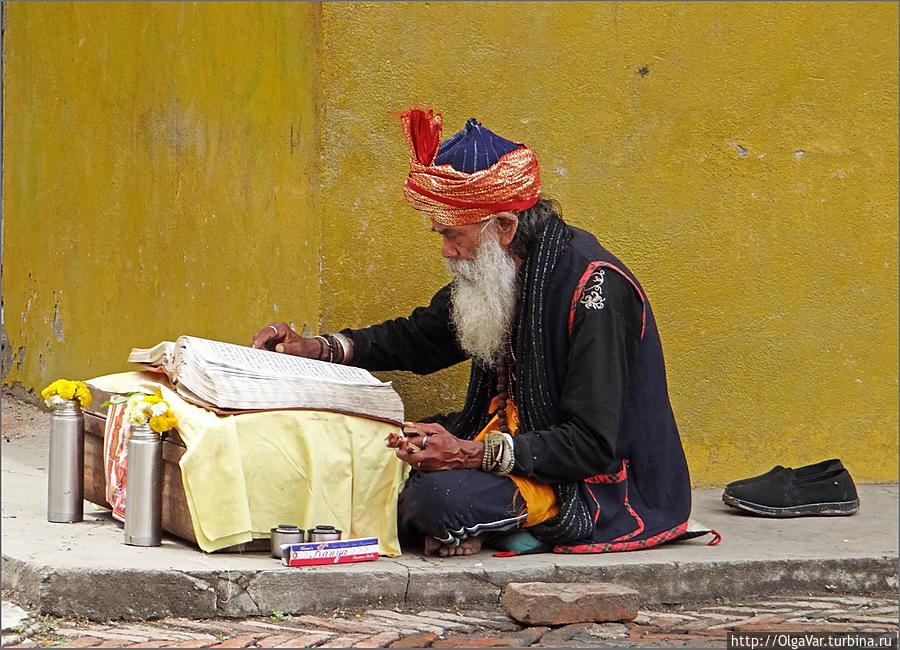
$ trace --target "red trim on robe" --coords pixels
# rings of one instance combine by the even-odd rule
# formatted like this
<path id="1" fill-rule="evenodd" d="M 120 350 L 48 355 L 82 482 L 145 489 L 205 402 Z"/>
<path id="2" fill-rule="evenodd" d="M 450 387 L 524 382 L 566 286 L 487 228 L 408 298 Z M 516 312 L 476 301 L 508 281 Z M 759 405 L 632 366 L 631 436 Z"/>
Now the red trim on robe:
<path id="1" fill-rule="evenodd" d="M 643 294 L 635 282 L 620 268 L 610 263 L 602 261 L 593 261 L 589 265 L 581 277 L 574 293 L 570 309 L 568 324 L 568 335 L 572 335 L 576 307 L 582 295 L 585 286 L 589 278 L 598 267 L 610 268 L 619 274 L 629 282 L 638 294 L 642 304 L 642 328 L 640 338 L 643 339 L 645 333 L 646 323 L 646 302 Z"/>
<path id="2" fill-rule="evenodd" d="M 624 506 L 629 513 L 635 520 L 637 524 L 636 528 L 630 533 L 624 534 L 614 539 L 612 543 L 623 542 L 637 536 L 643 532 L 645 528 L 645 525 L 642 519 L 630 504 L 628 496 L 627 467 L 628 460 L 623 460 L 623 471 L 625 474 L 625 483 Z"/>
<path id="3" fill-rule="evenodd" d="M 687 531 L 687 522 L 683 522 L 673 528 L 643 540 L 631 541 L 585 544 L 568 546 L 566 545 L 556 546 L 553 552 L 562 553 L 596 553 L 629 551 L 649 548 L 673 540 Z"/>
<path id="4" fill-rule="evenodd" d="M 616 484 L 625 482 L 624 507 L 636 522 L 637 526 L 632 532 L 624 534 L 614 539 L 613 542 L 619 542 L 627 540 L 638 535 L 644 531 L 645 525 L 639 514 L 631 507 L 628 496 L 627 473 L 628 460 L 623 459 L 619 471 L 614 473 L 600 474 L 590 477 L 584 479 L 584 482 L 590 484 Z M 595 516 L 595 525 L 597 517 Z M 593 499 L 597 503 L 596 498 Z"/>
<path id="5" fill-rule="evenodd" d="M 600 474 L 585 478 L 584 482 L 591 484 L 614 484 L 622 482 L 626 479 L 626 461 L 624 459 L 618 472 L 605 474 Z"/>

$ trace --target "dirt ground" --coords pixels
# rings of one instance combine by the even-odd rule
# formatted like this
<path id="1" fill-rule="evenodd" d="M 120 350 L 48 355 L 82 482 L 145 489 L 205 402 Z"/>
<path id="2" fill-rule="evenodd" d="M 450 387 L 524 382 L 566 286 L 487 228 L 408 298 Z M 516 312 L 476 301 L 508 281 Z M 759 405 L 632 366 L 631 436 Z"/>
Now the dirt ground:
<path id="1" fill-rule="evenodd" d="M 28 435 L 29 429 L 42 414 L 40 407 L 25 402 L 15 397 L 4 388 L 0 396 L 0 432 L 5 441 L 17 440 Z"/>

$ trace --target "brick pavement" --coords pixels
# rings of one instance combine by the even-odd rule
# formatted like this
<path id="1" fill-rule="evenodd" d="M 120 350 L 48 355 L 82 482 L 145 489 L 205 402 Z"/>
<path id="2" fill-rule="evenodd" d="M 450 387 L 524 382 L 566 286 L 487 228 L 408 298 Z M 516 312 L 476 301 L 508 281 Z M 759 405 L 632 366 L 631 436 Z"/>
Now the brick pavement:
<path id="1" fill-rule="evenodd" d="M 728 632 L 898 632 L 898 601 L 896 595 L 874 596 L 834 594 L 784 598 L 771 598 L 739 603 L 721 602 L 671 607 L 655 607 L 641 610 L 636 620 L 626 623 L 585 623 L 554 627 L 525 627 L 510 619 L 498 608 L 488 610 L 406 611 L 374 609 L 363 612 L 335 612 L 329 616 L 272 614 L 269 618 L 195 620 L 174 618 L 149 621 L 96 623 L 47 617 L 31 618 L 27 628 L 3 638 L 3 647 L 148 648 L 343 647 L 395 648 L 426 647 L 724 647 Z"/>

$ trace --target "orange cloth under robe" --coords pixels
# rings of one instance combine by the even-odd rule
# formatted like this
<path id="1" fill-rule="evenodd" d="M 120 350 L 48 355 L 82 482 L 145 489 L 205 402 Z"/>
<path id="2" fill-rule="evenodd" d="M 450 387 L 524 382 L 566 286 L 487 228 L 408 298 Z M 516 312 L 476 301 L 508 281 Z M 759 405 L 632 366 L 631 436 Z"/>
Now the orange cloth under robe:
<path id="1" fill-rule="evenodd" d="M 510 474 L 508 478 L 512 480 L 521 496 L 525 499 L 528 515 L 523 526 L 528 527 L 539 524 L 555 516 L 559 513 L 555 492 L 551 485 Z M 506 417 L 510 435 L 516 437 L 519 422 L 517 409 L 512 401 L 507 400 Z M 495 414 L 482 431 L 474 439 L 481 442 L 489 432 L 500 431 L 498 418 Z M 499 398 L 495 396 L 490 405 L 490 412 L 494 412 L 497 408 Z"/>

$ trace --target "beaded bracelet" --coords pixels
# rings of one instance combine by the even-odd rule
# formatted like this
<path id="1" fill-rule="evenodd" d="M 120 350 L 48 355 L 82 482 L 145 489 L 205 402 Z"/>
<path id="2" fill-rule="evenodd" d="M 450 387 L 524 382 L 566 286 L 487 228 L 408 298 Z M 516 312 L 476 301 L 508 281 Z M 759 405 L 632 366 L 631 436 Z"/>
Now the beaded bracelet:
<path id="1" fill-rule="evenodd" d="M 328 350 L 328 362 L 340 364 L 343 362 L 345 349 L 343 345 L 333 334 L 324 334 L 314 337 L 323 340 Z"/>
<path id="2" fill-rule="evenodd" d="M 330 351 L 330 357 L 329 361 L 332 363 L 339 363 L 340 361 L 339 357 L 340 357 L 339 351 L 340 349 L 339 345 L 331 333 L 324 336 L 328 342 Z"/>
<path id="3" fill-rule="evenodd" d="M 495 455 L 498 450 L 498 446 L 502 444 L 502 436 L 498 436 L 496 432 L 492 432 L 487 434 L 483 440 L 485 447 L 484 455 L 482 461 L 482 470 L 486 472 L 493 472 L 496 466 Z"/>
<path id="4" fill-rule="evenodd" d="M 492 460 L 491 447 L 485 438 L 484 443 L 484 451 L 482 459 L 481 469 L 486 472 L 490 472 L 491 470 Z"/>

